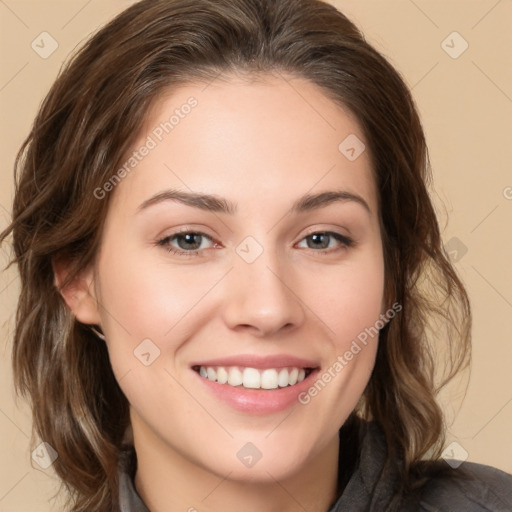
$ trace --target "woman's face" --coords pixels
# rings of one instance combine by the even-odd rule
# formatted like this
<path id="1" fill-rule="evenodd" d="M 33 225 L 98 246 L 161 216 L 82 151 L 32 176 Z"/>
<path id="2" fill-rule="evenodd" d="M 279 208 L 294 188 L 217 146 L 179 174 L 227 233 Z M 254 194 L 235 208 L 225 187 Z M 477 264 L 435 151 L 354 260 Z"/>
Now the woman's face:
<path id="1" fill-rule="evenodd" d="M 267 77 L 265 81 L 251 82 L 235 79 L 185 86 L 158 99 L 120 174 L 102 189 L 113 193 L 90 288 L 116 377 L 131 406 L 131 419 L 138 453 L 187 463 L 216 474 L 241 479 L 282 479 L 316 460 L 337 442 L 337 432 L 360 398 L 372 372 L 377 348 L 377 336 L 366 336 L 383 312 L 384 268 L 378 217 L 377 194 L 362 130 L 357 122 L 306 80 Z M 98 201 L 105 194 L 97 190 Z"/>

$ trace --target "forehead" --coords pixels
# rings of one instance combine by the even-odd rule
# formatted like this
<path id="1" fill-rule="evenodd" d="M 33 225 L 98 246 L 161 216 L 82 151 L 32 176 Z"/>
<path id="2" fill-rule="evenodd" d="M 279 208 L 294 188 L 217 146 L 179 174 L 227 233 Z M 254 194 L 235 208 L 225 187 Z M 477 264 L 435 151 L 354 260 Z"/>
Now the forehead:
<path id="1" fill-rule="evenodd" d="M 367 142 L 359 123 L 353 114 L 324 95 L 319 87 L 303 78 L 265 76 L 250 80 L 234 77 L 219 79 L 208 84 L 202 83 L 189 84 L 167 90 L 154 101 L 132 148 L 121 164 L 126 169 L 125 178 L 117 185 L 113 200 L 132 211 L 149 196 L 167 188 L 175 188 L 219 195 L 237 202 L 263 202 L 301 196 L 310 191 L 339 188 L 363 195 L 375 213 L 377 206 L 377 195 Z"/>

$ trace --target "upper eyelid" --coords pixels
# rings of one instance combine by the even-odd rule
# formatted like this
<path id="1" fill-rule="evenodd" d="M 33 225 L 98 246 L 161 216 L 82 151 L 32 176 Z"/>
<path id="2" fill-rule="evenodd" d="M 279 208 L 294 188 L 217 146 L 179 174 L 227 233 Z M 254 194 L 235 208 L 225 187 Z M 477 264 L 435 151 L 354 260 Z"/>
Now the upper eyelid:
<path id="1" fill-rule="evenodd" d="M 186 227 L 184 228 L 180 228 L 161 238 L 170 238 L 177 235 L 190 233 L 199 234 L 207 237 L 211 239 L 215 239 L 217 235 L 210 235 L 202 230 L 201 228 L 196 228 Z M 348 238 L 353 238 L 351 234 L 347 233 L 346 234 L 337 232 L 335 228 L 324 228 L 324 229 L 313 226 L 314 227 L 307 228 L 306 232 L 301 239 L 312 234 L 319 233 L 335 233 Z M 337 229 L 341 229 L 340 225 Z"/>

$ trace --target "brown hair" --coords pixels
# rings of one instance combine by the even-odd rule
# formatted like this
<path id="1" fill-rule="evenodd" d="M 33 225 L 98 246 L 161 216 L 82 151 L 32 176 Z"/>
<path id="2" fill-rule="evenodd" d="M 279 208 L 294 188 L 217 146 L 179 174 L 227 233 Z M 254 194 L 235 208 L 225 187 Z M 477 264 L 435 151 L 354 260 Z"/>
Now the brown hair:
<path id="1" fill-rule="evenodd" d="M 383 239 L 387 305 L 398 302 L 403 310 L 380 331 L 376 366 L 356 412 L 362 417 L 375 420 L 385 433 L 389 454 L 403 459 L 402 480 L 407 487 L 413 465 L 426 455 L 439 456 L 444 440 L 444 419 L 435 398 L 438 389 L 468 363 L 471 321 L 470 306 L 466 292 L 443 248 L 438 223 L 427 189 L 432 178 L 424 134 L 413 99 L 400 75 L 364 38 L 354 24 L 332 6 L 318 0 L 143 0 L 127 9 L 97 33 L 67 63 L 42 104 L 31 131 L 18 154 L 15 165 L 16 185 L 12 222 L 0 235 L 1 242 L 12 232 L 15 258 L 22 279 L 13 345 L 13 368 L 17 393 L 31 398 L 35 432 L 59 453 L 53 467 L 69 491 L 74 511 L 110 511 L 118 508 L 117 463 L 125 430 L 129 423 L 128 404 L 113 375 L 105 345 L 98 341 L 88 327 L 75 320 L 54 283 L 52 262 L 63 257 L 72 263 L 67 282 L 94 260 L 109 202 L 98 200 L 92 192 L 111 178 L 136 137 L 155 98 L 165 89 L 187 83 L 209 81 L 222 74 L 285 74 L 304 78 L 319 86 L 328 97 L 353 113 L 363 127 L 379 193 L 381 230 Z M 447 371 L 438 379 L 432 342 L 442 343 Z M 434 326 L 444 328 L 444 335 L 434 341 Z"/>

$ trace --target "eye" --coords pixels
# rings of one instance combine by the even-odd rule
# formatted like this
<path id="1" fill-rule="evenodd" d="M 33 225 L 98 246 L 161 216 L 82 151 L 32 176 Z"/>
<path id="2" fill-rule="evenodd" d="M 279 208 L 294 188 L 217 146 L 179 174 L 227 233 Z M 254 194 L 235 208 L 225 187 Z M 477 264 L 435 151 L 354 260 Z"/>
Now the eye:
<path id="1" fill-rule="evenodd" d="M 299 244 L 306 240 L 306 245 L 308 249 L 313 249 L 321 254 L 325 254 L 335 252 L 343 248 L 348 248 L 353 246 L 354 242 L 351 238 L 336 232 L 326 232 L 318 232 L 312 233 L 303 238 Z"/>
<path id="2" fill-rule="evenodd" d="M 157 242 L 157 245 L 163 247 L 172 254 L 188 256 L 203 256 L 204 250 L 210 248 L 207 241 L 215 244 L 211 237 L 202 232 L 190 231 L 180 231 L 167 236 Z M 354 246 L 354 241 L 350 238 L 339 233 L 338 232 L 315 232 L 310 234 L 303 238 L 299 244 L 306 240 L 306 248 L 311 249 L 320 254 L 327 254 L 336 252 L 340 250 Z"/>
<path id="3" fill-rule="evenodd" d="M 158 241 L 157 245 L 165 247 L 166 250 L 174 254 L 189 256 L 200 255 L 207 248 L 203 242 L 206 240 L 213 241 L 209 236 L 201 232 L 187 231 L 183 231 L 172 234 Z M 172 244 L 174 241 L 178 247 Z"/>

